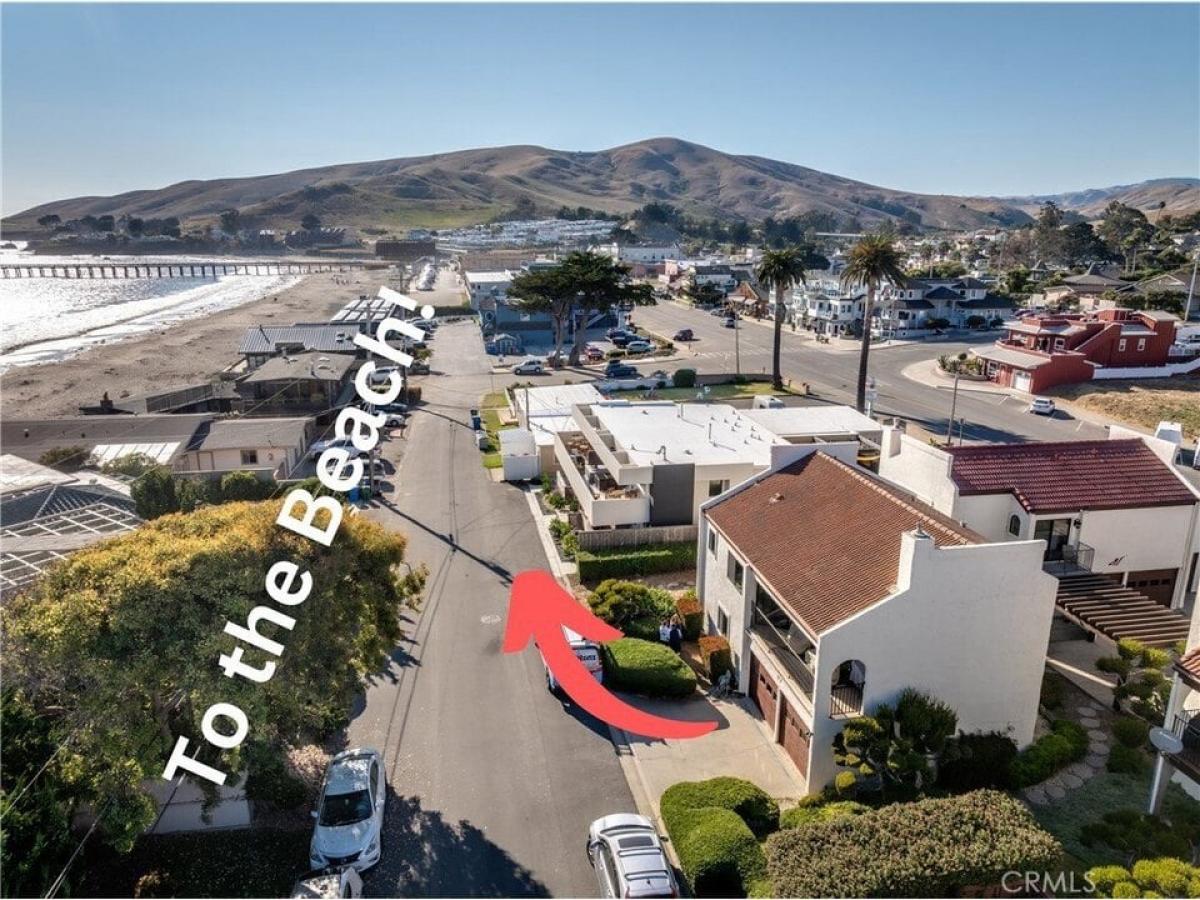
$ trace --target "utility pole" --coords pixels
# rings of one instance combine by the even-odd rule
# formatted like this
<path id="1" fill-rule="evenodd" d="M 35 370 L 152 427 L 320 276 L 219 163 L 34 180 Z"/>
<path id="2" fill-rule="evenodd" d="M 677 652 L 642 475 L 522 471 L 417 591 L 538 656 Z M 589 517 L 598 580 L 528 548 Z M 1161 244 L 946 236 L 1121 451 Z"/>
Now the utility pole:
<path id="1" fill-rule="evenodd" d="M 736 317 L 735 311 L 734 325 L 735 337 L 735 374 L 740 376 L 740 319 Z"/>
<path id="2" fill-rule="evenodd" d="M 1197 278 L 1197 268 L 1200 263 L 1200 248 L 1194 254 L 1193 269 L 1189 285 L 1189 288 L 1182 319 L 1185 326 L 1189 319 L 1192 303 L 1195 293 Z"/>
<path id="3" fill-rule="evenodd" d="M 959 384 L 959 374 L 956 370 L 954 378 L 952 397 L 952 402 L 947 429 L 947 446 L 951 446 L 953 442 L 953 431 L 955 419 L 957 397 L 957 393 Z M 961 428 L 960 430 L 960 445 L 961 443 Z"/>

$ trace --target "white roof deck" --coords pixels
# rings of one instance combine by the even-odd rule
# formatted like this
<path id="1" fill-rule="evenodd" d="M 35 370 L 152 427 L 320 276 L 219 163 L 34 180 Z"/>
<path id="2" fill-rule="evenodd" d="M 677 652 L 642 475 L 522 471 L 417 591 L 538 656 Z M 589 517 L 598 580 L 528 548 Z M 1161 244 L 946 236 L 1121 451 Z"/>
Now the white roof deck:
<path id="1" fill-rule="evenodd" d="M 634 465 L 749 463 L 766 467 L 771 464 L 771 447 L 787 443 L 762 426 L 744 417 L 734 407 L 723 404 L 677 404 L 669 401 L 640 403 L 610 401 L 591 405 L 592 412 Z"/>
<path id="2" fill-rule="evenodd" d="M 782 438 L 834 436 L 856 434 L 876 438 L 882 433 L 882 426 L 867 416 L 850 407 L 842 405 L 808 406 L 742 410 L 742 415 Z"/>
<path id="3" fill-rule="evenodd" d="M 513 388 L 514 403 L 519 416 L 524 416 L 526 399 L 528 398 L 528 413 L 530 417 L 550 416 L 554 417 L 569 416 L 574 405 L 599 403 L 604 400 L 603 395 L 591 384 L 563 384 L 527 388 Z"/>

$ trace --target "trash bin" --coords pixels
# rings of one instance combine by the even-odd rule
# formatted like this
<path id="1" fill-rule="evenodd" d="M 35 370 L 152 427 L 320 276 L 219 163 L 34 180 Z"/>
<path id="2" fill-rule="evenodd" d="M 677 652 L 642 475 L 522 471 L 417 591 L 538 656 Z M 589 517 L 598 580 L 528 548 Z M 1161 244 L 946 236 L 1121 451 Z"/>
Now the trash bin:
<path id="1" fill-rule="evenodd" d="M 479 410 L 475 409 L 470 409 L 471 425 L 474 431 L 479 431 L 482 427 L 482 422 Z"/>
<path id="2" fill-rule="evenodd" d="M 487 447 L 488 441 L 488 436 L 486 431 L 482 430 L 476 430 L 475 435 L 477 449 L 483 450 Z"/>

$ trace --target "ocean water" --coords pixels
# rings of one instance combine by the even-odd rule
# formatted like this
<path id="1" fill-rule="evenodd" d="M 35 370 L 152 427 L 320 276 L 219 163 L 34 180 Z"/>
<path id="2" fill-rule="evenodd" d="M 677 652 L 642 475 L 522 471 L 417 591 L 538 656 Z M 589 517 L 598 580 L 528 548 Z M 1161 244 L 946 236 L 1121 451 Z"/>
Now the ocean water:
<path id="1" fill-rule="evenodd" d="M 97 344 L 117 341 L 173 323 L 241 305 L 286 288 L 298 281 L 300 276 L 230 275 L 213 278 L 80 279 L 42 278 L 0 280 L 0 371 L 16 366 L 36 364 L 72 356 Z M 20 250 L 0 250 L 0 261 L 53 264 L 101 262 L 93 257 L 35 257 Z M 106 258 L 118 262 L 126 257 L 113 256 Z M 186 261 L 185 256 L 172 259 Z"/>

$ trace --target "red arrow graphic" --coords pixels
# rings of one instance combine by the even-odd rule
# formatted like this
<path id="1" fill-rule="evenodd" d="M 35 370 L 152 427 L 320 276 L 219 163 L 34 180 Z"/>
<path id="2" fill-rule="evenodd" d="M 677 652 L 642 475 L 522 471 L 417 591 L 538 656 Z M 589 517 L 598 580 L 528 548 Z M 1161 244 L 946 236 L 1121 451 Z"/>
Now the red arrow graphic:
<path id="1" fill-rule="evenodd" d="M 681 739 L 699 737 L 715 729 L 717 722 L 687 722 L 646 713 L 620 700 L 598 683 L 575 655 L 562 632 L 563 625 L 592 641 L 609 641 L 622 637 L 622 632 L 599 619 L 574 599 L 546 571 L 527 571 L 515 576 L 502 649 L 506 653 L 520 652 L 533 639 L 561 687 L 579 706 L 606 723 L 638 735 L 662 739 Z"/>

